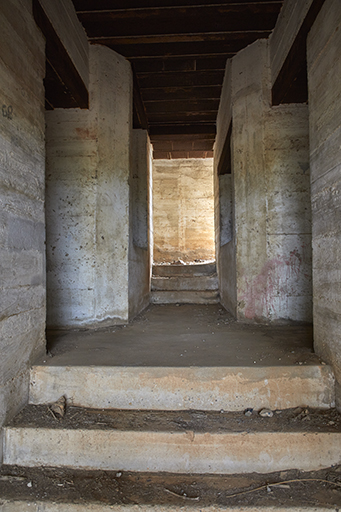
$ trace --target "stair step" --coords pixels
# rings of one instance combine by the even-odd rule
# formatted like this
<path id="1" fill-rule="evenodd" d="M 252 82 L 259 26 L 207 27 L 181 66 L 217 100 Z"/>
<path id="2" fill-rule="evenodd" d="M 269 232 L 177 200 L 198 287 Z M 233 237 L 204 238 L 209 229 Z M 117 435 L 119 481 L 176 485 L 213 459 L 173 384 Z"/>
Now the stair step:
<path id="1" fill-rule="evenodd" d="M 195 367 L 69 366 L 36 365 L 31 370 L 30 395 L 30 404 L 47 404 L 55 401 L 63 394 L 73 405 L 96 408 L 103 408 L 181 410 L 191 409 L 241 411 L 249 407 L 257 410 L 263 407 L 274 409 L 286 409 L 299 406 L 326 408 L 335 407 L 334 388 L 334 376 L 329 365 L 317 365 L 257 367 L 246 366 L 240 367 Z"/>
<path id="2" fill-rule="evenodd" d="M 175 276 L 183 277 L 187 276 L 189 277 L 208 276 L 212 274 L 216 273 L 216 263 L 210 263 L 208 264 L 184 265 L 154 265 L 152 268 L 152 272 L 153 276 L 166 277 L 177 277 Z"/>
<path id="3" fill-rule="evenodd" d="M 204 291 L 152 291 L 151 294 L 151 300 L 150 298 L 152 304 L 174 304 L 178 303 L 187 304 L 218 304 L 220 300 L 219 294 L 218 290 Z"/>
<path id="4" fill-rule="evenodd" d="M 29 405 L 4 430 L 4 464 L 30 467 L 38 466 L 69 467 L 92 470 L 115 470 L 119 468 L 123 471 L 226 474 L 258 472 L 263 473 L 293 469 L 313 471 L 341 462 L 341 418 L 334 410 L 327 411 L 307 410 L 307 421 L 294 410 L 286 410 L 267 419 L 255 414 L 248 418 L 242 413 L 221 413 L 205 411 L 140 411 L 98 410 L 70 407 L 62 420 L 55 419 L 47 406 L 35 406 Z"/>
<path id="5" fill-rule="evenodd" d="M 0 469 L 0 512 L 157 512 L 253 512 L 327 512 L 336 511 L 340 501 L 338 487 L 332 482 L 339 482 L 339 467 L 329 468 L 314 472 L 303 472 L 291 471 L 267 474 L 220 475 L 183 475 L 168 473 L 164 474 L 109 471 L 89 471 L 66 468 L 32 468 L 3 465 Z M 290 480 L 290 484 L 283 483 Z M 26 486 L 31 483 L 31 487 Z"/>
<path id="6" fill-rule="evenodd" d="M 210 276 L 188 277 L 152 277 L 151 282 L 151 291 L 204 291 L 213 290 L 218 292 L 218 278 L 216 274 Z"/>

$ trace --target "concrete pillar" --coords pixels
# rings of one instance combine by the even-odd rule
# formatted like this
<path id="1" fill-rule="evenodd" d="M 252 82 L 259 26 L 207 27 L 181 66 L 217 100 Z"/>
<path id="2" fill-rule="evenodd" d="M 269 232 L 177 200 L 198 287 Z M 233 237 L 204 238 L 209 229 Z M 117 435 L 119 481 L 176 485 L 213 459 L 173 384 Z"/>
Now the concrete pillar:
<path id="1" fill-rule="evenodd" d="M 237 295 L 237 317 L 243 319 L 267 318 L 263 307 L 266 302 L 264 298 L 267 292 L 267 273 L 265 269 L 267 260 L 266 247 L 266 181 L 263 145 L 264 137 L 264 105 L 268 100 L 267 78 L 266 74 L 267 66 L 267 42 L 263 40 L 257 42 L 238 54 L 232 62 L 232 78 L 233 130 L 232 134 L 234 147 L 233 157 L 235 197 L 236 253 Z M 260 281 L 259 276 L 264 276 Z"/>
<path id="2" fill-rule="evenodd" d="M 132 76 L 129 62 L 105 46 L 90 46 L 90 110 L 68 109 L 59 109 L 46 113 L 47 135 L 47 194 L 46 198 L 47 220 L 48 316 L 48 325 L 58 327 L 119 323 L 127 321 L 129 308 L 128 291 L 129 216 L 129 189 L 132 89 Z"/>
<path id="3" fill-rule="evenodd" d="M 224 115 L 232 122 L 231 160 L 232 176 L 232 234 L 231 241 L 220 247 L 219 266 L 220 290 L 223 303 L 241 320 L 265 322 L 287 320 L 311 321 L 311 225 L 309 168 L 308 110 L 306 105 L 283 105 L 271 108 L 270 99 L 271 89 L 268 40 L 259 40 L 237 54 L 227 66 L 218 119 L 218 129 L 216 147 L 216 169 L 227 131 L 222 120 Z"/>
<path id="4" fill-rule="evenodd" d="M 130 229 L 129 252 L 129 318 L 132 318 L 142 310 L 149 305 L 150 297 L 151 263 L 150 245 L 151 221 L 149 204 L 151 200 L 150 194 L 151 180 L 152 150 L 147 131 L 143 130 L 133 130 L 132 134 L 131 153 L 130 186 Z"/>
<path id="5" fill-rule="evenodd" d="M 0 327 L 0 426 L 11 417 L 27 402 L 29 385 L 29 368 L 35 358 L 45 351 L 45 252 L 44 197 L 45 186 L 44 105 L 45 42 L 34 21 L 31 10 L 31 1 L 8 0 L 0 3 L 0 89 L 1 93 L 0 156 Z"/>
<path id="6" fill-rule="evenodd" d="M 313 235 L 313 305 L 315 350 L 322 358 L 333 366 L 337 382 L 337 406 L 341 409 L 341 143 L 341 56 L 340 52 L 341 42 L 341 6 L 339 0 L 326 0 L 308 37 L 308 73 L 309 95 L 310 147 L 311 171 L 312 209 Z"/>

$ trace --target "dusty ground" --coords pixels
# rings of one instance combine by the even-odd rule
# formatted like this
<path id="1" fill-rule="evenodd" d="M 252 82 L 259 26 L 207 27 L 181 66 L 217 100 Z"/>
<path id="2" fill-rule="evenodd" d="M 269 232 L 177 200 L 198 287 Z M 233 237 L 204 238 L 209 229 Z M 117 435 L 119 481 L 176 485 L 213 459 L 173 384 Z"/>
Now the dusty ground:
<path id="1" fill-rule="evenodd" d="M 341 505 L 341 465 L 315 472 L 285 471 L 268 474 L 218 475 L 134 473 L 120 471 L 89 471 L 55 468 L 23 468 L 4 466 L 0 470 L 0 500 L 45 500 L 69 503 L 142 504 L 181 506 L 185 504 L 202 507 L 210 505 L 229 506 L 303 506 L 310 507 L 323 506 L 338 510 Z M 94 410 L 67 406 L 63 419 L 56 419 L 51 413 L 48 406 L 28 406 L 13 420 L 12 425 L 64 428 L 88 428 L 140 430 L 203 431 L 213 432 L 230 431 L 319 431 L 330 432 L 341 431 L 341 416 L 334 410 L 293 409 L 274 412 L 274 417 L 262 417 L 254 411 L 250 417 L 242 413 L 225 413 L 197 411 L 144 411 Z"/>
<path id="2" fill-rule="evenodd" d="M 169 305 L 150 307 L 129 325 L 108 329 L 49 332 L 49 355 L 43 359 L 47 365 L 68 365 L 187 366 L 271 366 L 316 364 L 320 362 L 312 349 L 312 327 L 306 324 L 268 326 L 239 324 L 219 305 Z M 263 475 L 257 474 L 228 476 L 130 473 L 119 471 L 89 471 L 55 468 L 25 468 L 2 466 L 0 470 L 0 500 L 41 500 L 71 503 L 142 504 L 185 506 L 219 505 L 224 506 L 296 506 L 341 508 L 341 466 L 308 473 L 293 470 Z M 95 428 L 140 429 L 212 431 L 232 430 L 237 431 L 267 430 L 286 431 L 340 431 L 341 425 L 340 416 L 334 411 L 299 409 L 275 412 L 272 418 L 262 418 L 255 411 L 249 417 L 242 413 L 187 411 L 120 411 L 86 410 L 75 407 L 67 407 L 65 416 L 61 421 L 55 418 L 47 406 L 30 406 L 13 420 L 12 425 L 24 424 L 44 427 Z"/>
<path id="3" fill-rule="evenodd" d="M 153 366 L 183 367 L 194 366 L 270 366 L 320 364 L 319 358 L 313 353 L 312 342 L 312 326 L 307 324 L 281 325 L 254 325 L 238 323 L 232 317 L 221 305 L 151 305 L 130 324 L 109 329 L 61 331 L 48 331 L 48 344 L 49 356 L 37 362 L 53 366 L 74 365 Z"/>
<path id="4" fill-rule="evenodd" d="M 49 406 L 45 405 L 28 405 L 11 421 L 10 426 L 21 427 L 84 429 L 112 429 L 132 431 L 165 431 L 180 432 L 187 431 L 216 433 L 221 432 L 306 432 L 310 431 L 341 432 L 341 415 L 334 409 L 327 410 L 300 408 L 274 411 L 273 417 L 262 417 L 256 412 L 252 412 L 251 416 L 246 416 L 243 412 L 187 411 L 109 410 L 103 410 L 66 406 L 65 416 L 59 419 L 53 415 Z"/>
<path id="5" fill-rule="evenodd" d="M 35 500 L 76 503 L 133 504 L 168 504 L 180 507 L 184 505 L 203 506 L 207 505 L 236 506 L 250 505 L 257 506 L 323 506 L 335 509 L 341 508 L 341 466 L 330 468 L 316 472 L 305 473 L 296 471 L 288 471 L 263 475 L 258 474 L 223 476 L 133 473 L 117 471 L 85 471 L 56 468 L 24 468 L 12 466 L 1 466 L 0 471 L 0 500 Z"/>

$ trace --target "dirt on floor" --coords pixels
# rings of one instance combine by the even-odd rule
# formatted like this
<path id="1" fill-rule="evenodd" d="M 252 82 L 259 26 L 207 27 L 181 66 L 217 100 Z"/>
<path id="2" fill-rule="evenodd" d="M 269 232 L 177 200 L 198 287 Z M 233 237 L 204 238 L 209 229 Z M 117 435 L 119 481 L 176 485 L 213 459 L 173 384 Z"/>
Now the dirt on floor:
<path id="1" fill-rule="evenodd" d="M 93 329 L 83 329 L 64 331 L 47 331 L 48 355 L 36 363 L 51 366 L 75 365 L 134 366 L 199 367 L 276 366 L 320 364 L 320 360 L 313 352 L 313 343 L 312 328 L 311 324 L 291 323 L 264 325 L 239 323 L 220 304 L 204 305 L 182 304 L 169 304 L 167 305 L 151 305 L 142 313 L 127 325 Z"/>
<path id="2" fill-rule="evenodd" d="M 110 505 L 119 504 L 147 504 L 151 505 L 196 506 L 204 507 L 210 505 L 235 507 L 240 506 L 287 506 L 324 507 L 338 510 L 341 505 L 341 466 L 334 467 L 312 472 L 286 471 L 268 474 L 214 475 L 135 473 L 116 471 L 90 471 L 55 468 L 25 468 L 13 466 L 1 466 L 0 471 L 0 505 L 2 500 L 50 501 L 62 503 L 98 503 Z"/>
<path id="3" fill-rule="evenodd" d="M 98 429 L 102 430 L 113 429 L 131 431 L 141 431 L 186 432 L 186 431 L 215 433 L 222 432 L 341 432 L 341 415 L 334 409 L 322 409 L 300 408 L 272 411 L 265 409 L 256 412 L 249 408 L 245 412 L 205 411 L 178 411 L 94 409 L 66 406 L 65 414 L 61 419 L 53 413 L 53 407 L 45 405 L 28 405 L 10 422 L 10 427 L 54 428 L 67 429 Z"/>

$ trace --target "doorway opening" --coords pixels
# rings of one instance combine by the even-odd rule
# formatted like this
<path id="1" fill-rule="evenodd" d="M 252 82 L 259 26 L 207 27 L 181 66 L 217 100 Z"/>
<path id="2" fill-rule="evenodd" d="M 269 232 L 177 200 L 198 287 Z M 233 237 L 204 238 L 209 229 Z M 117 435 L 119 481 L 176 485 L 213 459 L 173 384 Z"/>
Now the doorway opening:
<path id="1" fill-rule="evenodd" d="M 154 241 L 153 258 L 153 265 L 188 265 L 210 263 L 215 263 L 214 206 L 213 177 L 213 158 L 200 159 L 188 158 L 190 159 L 154 160 L 153 165 L 153 237 Z"/>
<path id="2" fill-rule="evenodd" d="M 214 186 L 213 179 L 213 158 L 189 158 L 185 159 L 153 160 L 153 268 L 151 284 L 151 303 L 187 303 L 206 304 L 219 302 L 219 291 L 215 260 Z"/>

